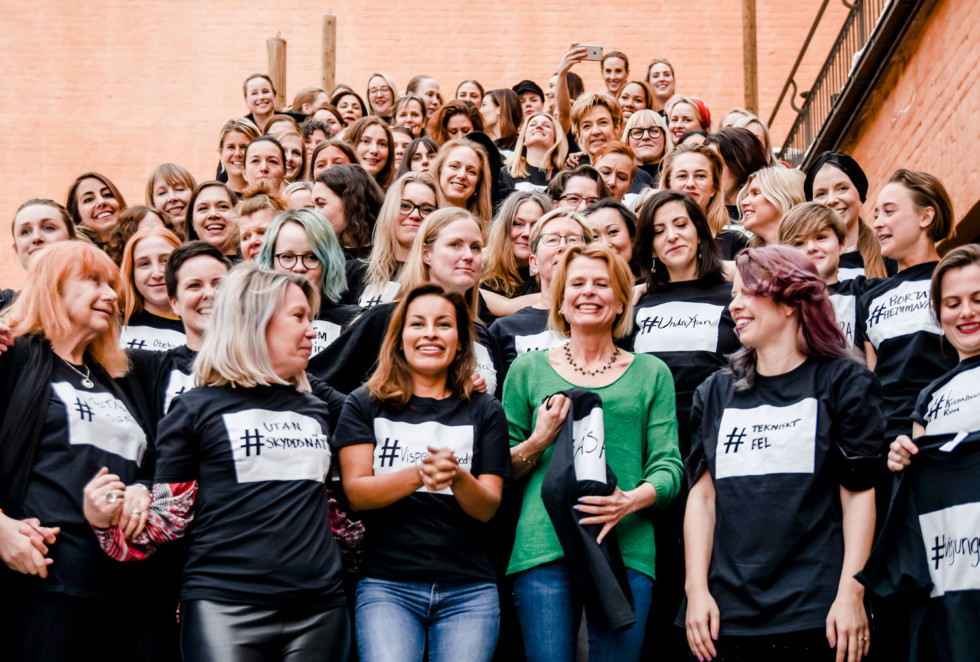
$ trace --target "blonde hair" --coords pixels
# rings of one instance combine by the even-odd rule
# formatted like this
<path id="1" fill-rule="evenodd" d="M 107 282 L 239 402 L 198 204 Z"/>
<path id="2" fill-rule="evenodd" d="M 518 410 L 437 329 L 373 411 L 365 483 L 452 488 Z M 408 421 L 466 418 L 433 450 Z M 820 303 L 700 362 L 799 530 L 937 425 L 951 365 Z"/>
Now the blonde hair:
<path id="1" fill-rule="evenodd" d="M 579 224 L 583 231 L 583 235 L 587 244 L 591 242 L 593 238 L 593 230 L 583 214 L 577 211 L 568 209 L 558 208 L 547 212 L 536 221 L 530 232 L 529 243 L 532 253 L 536 252 L 537 245 L 543 232 L 544 227 L 552 220 L 560 218 L 566 218 L 574 221 Z"/>
<path id="2" fill-rule="evenodd" d="M 665 121 L 659 112 L 648 109 L 644 109 L 635 112 L 626 122 L 622 135 L 622 141 L 629 146 L 629 141 L 628 132 L 642 122 L 644 123 L 649 122 L 660 128 L 663 133 L 664 148 L 659 161 L 663 161 L 673 150 L 675 146 L 673 142 L 672 135 L 669 131 Z"/>
<path id="3" fill-rule="evenodd" d="M 41 336 L 53 344 L 70 336 L 74 330 L 64 297 L 63 284 L 70 277 L 98 276 L 119 294 L 119 269 L 103 251 L 86 241 L 70 241 L 52 243 L 34 259 L 27 273 L 26 286 L 13 303 L 0 316 L 0 320 L 9 325 L 15 337 L 31 334 Z M 118 305 L 114 303 L 114 309 L 108 330 L 91 341 L 85 350 L 111 377 L 121 377 L 128 371 L 129 363 L 127 355 L 119 343 Z"/>
<path id="4" fill-rule="evenodd" d="M 794 207 L 783 216 L 780 222 L 778 235 L 780 244 L 791 244 L 797 240 L 804 240 L 826 229 L 831 230 L 842 246 L 846 244 L 847 232 L 846 225 L 837 212 L 822 204 L 814 202 L 805 202 Z"/>
<path id="5" fill-rule="evenodd" d="M 565 292 L 567 271 L 571 262 L 578 258 L 596 259 L 604 261 L 607 265 L 614 295 L 619 303 L 623 305 L 623 311 L 614 320 L 612 334 L 613 338 L 621 338 L 631 331 L 633 323 L 633 306 L 632 301 L 634 278 L 628 264 L 614 250 L 599 242 L 593 242 L 584 246 L 574 246 L 568 249 L 557 267 L 552 283 L 552 299 L 549 311 L 548 327 L 565 336 L 570 336 L 571 328 L 561 311 Z"/>
<path id="6" fill-rule="evenodd" d="M 444 206 L 445 202 L 441 189 L 428 173 L 408 172 L 397 179 L 388 190 L 380 210 L 374 227 L 371 253 L 367 265 L 367 287 L 383 288 L 387 283 L 395 278 L 398 272 L 397 247 L 395 236 L 395 228 L 399 221 L 399 206 L 406 186 L 410 183 L 418 183 L 431 189 L 434 195 L 436 208 Z"/>
<path id="7" fill-rule="evenodd" d="M 579 96 L 572 105 L 570 117 L 574 134 L 578 135 L 579 124 L 584 116 L 591 110 L 596 107 L 605 107 L 610 113 L 614 128 L 620 127 L 622 123 L 622 111 L 617 101 L 606 93 L 587 93 Z"/>
<path id="8" fill-rule="evenodd" d="M 394 111 L 394 102 L 400 96 L 396 85 L 392 77 L 387 74 L 380 72 L 373 72 L 368 77 L 365 90 L 369 113 L 372 115 L 378 115 L 371 100 L 370 89 L 370 81 L 375 77 L 379 77 L 383 79 L 389 88 L 391 95 L 392 105 L 390 110 Z M 395 115 L 392 111 L 391 116 Z"/>
<path id="9" fill-rule="evenodd" d="M 447 160 L 451 151 L 458 147 L 465 147 L 471 149 L 476 155 L 480 163 L 480 172 L 474 192 L 467 202 L 466 208 L 479 220 L 482 228 L 489 222 L 493 212 L 491 197 L 491 190 L 492 186 L 489 160 L 486 152 L 482 146 L 465 138 L 450 140 L 442 145 L 431 164 L 430 169 L 437 184 L 441 178 L 441 171 Z"/>
<path id="10" fill-rule="evenodd" d="M 724 165 L 721 157 L 713 150 L 702 145 L 695 145 L 685 144 L 677 147 L 662 160 L 661 181 L 660 186 L 661 190 L 669 190 L 671 177 L 673 173 L 674 162 L 677 158 L 686 153 L 693 153 L 701 155 L 709 161 L 712 181 L 715 192 L 706 207 L 705 214 L 714 235 L 721 233 L 730 221 L 724 201 L 721 179 Z"/>
<path id="11" fill-rule="evenodd" d="M 544 156 L 545 166 L 545 176 L 550 179 L 554 173 L 562 169 L 568 154 L 568 145 L 566 136 L 559 123 L 552 116 L 542 112 L 533 114 L 524 119 L 515 144 L 513 154 L 506 163 L 510 175 L 515 178 L 524 178 L 528 176 L 527 163 L 524 144 L 527 130 L 530 120 L 536 117 L 545 117 L 551 121 L 555 140 L 553 144 L 546 152 Z"/>
<path id="12" fill-rule="evenodd" d="M 430 266 L 424 262 L 424 250 L 435 242 L 442 231 L 451 224 L 460 220 L 470 220 L 475 223 L 483 235 L 482 224 L 469 210 L 452 207 L 448 207 L 434 212 L 424 219 L 417 233 L 408 257 L 398 279 L 400 286 L 397 298 L 401 298 L 415 288 L 430 280 Z M 479 281 L 471 290 L 467 302 L 471 317 L 475 320 L 479 319 Z"/>
<path id="13" fill-rule="evenodd" d="M 741 213 L 741 203 L 748 194 L 748 190 L 754 181 L 758 183 L 763 196 L 779 210 L 781 216 L 786 214 L 792 208 L 806 201 L 803 185 L 805 175 L 799 170 L 778 165 L 766 167 L 750 174 L 745 184 L 739 192 L 736 201 Z"/>
<path id="14" fill-rule="evenodd" d="M 212 386 L 230 385 L 250 388 L 259 385 L 281 384 L 294 386 L 300 393 L 312 390 L 304 370 L 288 381 L 277 376 L 271 362 L 265 333 L 271 320 L 281 306 L 289 285 L 300 287 L 310 307 L 311 318 L 317 314 L 320 300 L 319 292 L 305 277 L 262 269 L 252 262 L 242 262 L 230 271 L 216 294 L 213 309 L 200 351 L 194 363 L 194 377 L 196 386 Z"/>
<path id="15" fill-rule="evenodd" d="M 512 248 L 511 230 L 518 211 L 525 203 L 530 202 L 537 204 L 544 215 L 551 207 L 551 200 L 543 193 L 536 191 L 515 191 L 504 200 L 490 227 L 483 263 L 483 281 L 489 288 L 501 291 L 508 297 L 513 295 L 522 284 L 516 260 Z"/>

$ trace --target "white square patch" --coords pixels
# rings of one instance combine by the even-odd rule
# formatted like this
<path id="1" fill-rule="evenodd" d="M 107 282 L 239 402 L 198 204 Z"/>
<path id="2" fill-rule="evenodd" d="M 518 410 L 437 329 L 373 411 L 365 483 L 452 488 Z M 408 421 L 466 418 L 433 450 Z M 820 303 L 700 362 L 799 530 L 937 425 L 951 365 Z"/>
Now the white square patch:
<path id="1" fill-rule="evenodd" d="M 235 465 L 238 483 L 309 480 L 323 482 L 329 472 L 331 453 L 327 437 L 317 419 L 294 412 L 251 409 L 223 415 L 225 425 Z"/>
<path id="2" fill-rule="evenodd" d="M 146 326 L 136 326 L 134 327 L 122 327 L 120 334 L 120 346 L 125 349 L 137 349 L 155 351 L 167 351 L 186 344 L 186 334 L 172 329 L 163 329 Z"/>
<path id="3" fill-rule="evenodd" d="M 147 446 L 146 435 L 125 405 L 111 393 L 82 391 L 78 390 L 68 382 L 56 382 L 51 385 L 55 394 L 65 405 L 68 425 L 69 443 L 73 445 L 90 445 L 141 465 Z"/>
<path id="4" fill-rule="evenodd" d="M 847 341 L 851 344 L 855 344 L 856 306 L 856 298 L 854 295 L 838 294 L 832 294 L 830 298 L 837 322 Z"/>
<path id="5" fill-rule="evenodd" d="M 573 462 L 577 481 L 589 480 L 606 484 L 606 466 L 604 436 L 604 419 L 602 407 L 595 407 L 586 417 L 573 420 Z"/>
<path id="6" fill-rule="evenodd" d="M 400 288 L 400 284 L 395 281 L 390 281 L 382 287 L 370 286 L 366 287 L 358 301 L 358 305 L 364 308 L 369 308 L 392 301 L 397 294 Z"/>
<path id="7" fill-rule="evenodd" d="M 438 449 L 451 448 L 461 469 L 471 472 L 475 429 L 471 425 L 449 426 L 433 421 L 414 423 L 395 421 L 379 417 L 374 420 L 375 443 L 373 468 L 375 475 L 380 475 L 397 472 L 409 467 L 418 467 L 429 454 L 427 446 Z M 452 494 L 451 488 L 437 492 L 443 494 Z M 423 485 L 417 492 L 429 492 Z"/>
<path id="8" fill-rule="evenodd" d="M 635 352 L 648 353 L 684 351 L 717 351 L 720 320 L 724 309 L 723 305 L 678 301 L 674 301 L 638 310 L 636 314 L 636 323 L 639 328 L 634 344 Z"/>
<path id="9" fill-rule="evenodd" d="M 331 343 L 335 341 L 340 334 L 342 329 L 340 325 L 326 320 L 312 320 L 312 326 L 317 336 L 313 340 L 313 345 L 311 353 L 311 358 L 326 349 Z"/>
<path id="10" fill-rule="evenodd" d="M 543 350 L 548 350 L 562 345 L 567 342 L 567 338 L 553 330 L 549 330 L 536 334 L 524 336 L 518 335 L 514 337 L 516 355 L 519 356 L 530 351 Z"/>
<path id="11" fill-rule="evenodd" d="M 782 407 L 763 405 L 750 409 L 725 409 L 719 428 L 716 449 L 715 469 L 716 479 L 745 476 L 801 473 L 810 474 L 814 473 L 818 402 L 815 398 L 807 398 L 797 403 Z"/>
<path id="12" fill-rule="evenodd" d="M 866 322 L 867 336 L 876 349 L 885 340 L 912 334 L 921 331 L 942 335 L 942 331 L 934 317 L 931 305 L 930 280 L 919 280 L 906 282 L 871 301 Z"/>
<path id="13" fill-rule="evenodd" d="M 980 590 L 980 503 L 967 503 L 920 515 L 919 519 L 929 572 L 933 583 L 930 597 L 940 597 L 949 591 Z"/>
<path id="14" fill-rule="evenodd" d="M 926 428 L 928 434 L 943 434 L 974 431 L 980 428 L 980 368 L 974 368 L 959 374 L 933 393 L 929 402 L 925 415 L 927 423 Z"/>
<path id="15" fill-rule="evenodd" d="M 493 395 L 496 391 L 497 385 L 497 373 L 491 356 L 488 349 L 475 341 L 473 345 L 475 353 L 476 363 L 476 372 L 482 376 L 486 382 L 487 388 L 486 392 Z"/>
<path id="16" fill-rule="evenodd" d="M 165 393 L 165 400 L 163 410 L 164 416 L 168 413 L 173 400 L 187 391 L 195 387 L 194 380 L 194 376 L 175 369 L 171 371 Z"/>

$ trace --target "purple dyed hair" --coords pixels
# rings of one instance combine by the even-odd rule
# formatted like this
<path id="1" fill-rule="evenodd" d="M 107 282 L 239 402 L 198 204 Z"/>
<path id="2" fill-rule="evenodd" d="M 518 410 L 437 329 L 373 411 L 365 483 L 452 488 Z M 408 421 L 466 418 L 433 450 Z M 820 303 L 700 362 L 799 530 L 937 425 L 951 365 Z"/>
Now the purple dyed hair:
<path id="1" fill-rule="evenodd" d="M 796 310 L 797 329 L 797 348 L 804 356 L 837 357 L 855 358 L 855 354 L 839 328 L 826 286 L 812 263 L 796 250 L 787 246 L 776 245 L 742 250 L 734 259 L 745 291 L 754 295 L 768 297 L 775 303 L 790 306 Z M 737 378 L 736 389 L 740 390 L 752 387 L 756 371 L 757 352 L 755 348 L 744 346 L 729 358 L 731 367 Z"/>

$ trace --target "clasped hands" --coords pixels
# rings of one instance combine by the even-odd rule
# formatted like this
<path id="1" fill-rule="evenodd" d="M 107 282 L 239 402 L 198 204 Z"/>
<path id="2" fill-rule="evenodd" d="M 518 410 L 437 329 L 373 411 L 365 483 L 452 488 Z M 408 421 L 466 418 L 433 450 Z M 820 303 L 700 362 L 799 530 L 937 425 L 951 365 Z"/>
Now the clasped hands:
<path id="1" fill-rule="evenodd" d="M 431 492 L 437 492 L 450 488 L 461 469 L 451 448 L 439 448 L 427 447 L 428 455 L 419 467 L 419 473 L 424 487 Z"/>
<path id="2" fill-rule="evenodd" d="M 142 532 L 146 522 L 151 500 L 150 491 L 145 487 L 138 484 L 126 486 L 117 475 L 109 473 L 104 466 L 84 488 L 84 515 L 92 526 L 102 529 L 117 526 L 122 530 L 125 538 L 134 538 Z"/>

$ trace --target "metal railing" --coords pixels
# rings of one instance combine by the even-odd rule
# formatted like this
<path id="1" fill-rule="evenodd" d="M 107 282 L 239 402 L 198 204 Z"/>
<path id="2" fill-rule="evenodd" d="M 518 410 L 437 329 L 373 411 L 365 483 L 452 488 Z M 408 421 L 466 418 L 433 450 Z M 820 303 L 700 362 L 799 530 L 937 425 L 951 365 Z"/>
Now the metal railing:
<path id="1" fill-rule="evenodd" d="M 798 70 L 830 0 L 824 0 L 784 87 L 769 119 L 769 126 L 773 125 L 778 113 L 787 105 L 797 114 L 779 152 L 781 159 L 798 167 L 806 161 L 824 124 L 831 115 L 842 91 L 852 75 L 863 51 L 875 30 L 885 7 L 893 0 L 856 0 L 852 3 L 840 0 L 850 11 L 824 64 L 809 90 L 799 91 L 796 79 Z M 803 100 L 802 106 L 797 106 L 797 97 Z M 791 87 L 792 93 L 786 96 Z"/>

